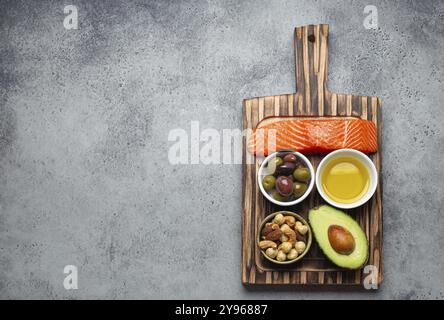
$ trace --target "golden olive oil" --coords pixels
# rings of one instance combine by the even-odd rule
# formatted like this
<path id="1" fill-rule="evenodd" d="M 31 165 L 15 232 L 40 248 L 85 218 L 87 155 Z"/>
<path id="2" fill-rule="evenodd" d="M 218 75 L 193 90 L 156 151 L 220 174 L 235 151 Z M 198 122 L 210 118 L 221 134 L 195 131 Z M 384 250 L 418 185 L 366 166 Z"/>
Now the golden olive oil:
<path id="1" fill-rule="evenodd" d="M 361 163 L 361 161 L 353 157 L 347 156 L 342 157 L 332 158 L 326 165 L 323 170 L 321 177 L 322 186 L 325 193 L 333 200 L 339 203 L 345 204 L 354 203 L 366 194 L 370 184 L 369 173 L 365 165 Z"/>

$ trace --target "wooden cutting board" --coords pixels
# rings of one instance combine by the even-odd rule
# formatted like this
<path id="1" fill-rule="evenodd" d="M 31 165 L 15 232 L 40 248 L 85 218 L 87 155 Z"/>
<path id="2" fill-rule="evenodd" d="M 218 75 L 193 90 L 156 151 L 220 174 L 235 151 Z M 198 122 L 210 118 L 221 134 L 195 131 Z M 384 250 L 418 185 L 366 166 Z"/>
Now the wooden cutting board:
<path id="1" fill-rule="evenodd" d="M 326 87 L 328 56 L 328 24 L 310 25 L 295 28 L 294 40 L 297 93 L 252 98 L 243 100 L 243 129 L 255 128 L 258 122 L 267 116 L 310 115 L 341 115 L 346 116 L 355 115 L 372 121 L 376 124 L 378 133 L 379 152 L 370 156 L 378 171 L 379 177 L 379 184 L 375 195 L 362 207 L 345 211 L 355 218 L 364 230 L 369 242 L 369 259 L 366 265 L 374 265 L 378 272 L 378 284 L 383 280 L 382 191 L 381 166 L 381 100 L 377 97 L 362 96 L 329 92 Z M 362 286 L 364 278 L 368 276 L 363 269 L 354 271 L 344 270 L 331 263 L 323 254 L 315 241 L 307 255 L 301 261 L 285 266 L 275 265 L 263 258 L 256 243 L 256 236 L 260 223 L 264 217 L 283 208 L 271 203 L 263 197 L 258 187 L 256 174 L 264 158 L 256 158 L 246 152 L 246 140 L 244 136 L 243 147 L 244 159 L 243 163 L 242 260 L 241 264 L 242 274 L 242 283 L 246 285 L 254 285 L 341 286 Z M 315 189 L 307 199 L 300 204 L 284 208 L 300 214 L 307 219 L 308 210 L 324 202 Z M 316 169 L 323 156 L 310 156 L 309 158 Z"/>

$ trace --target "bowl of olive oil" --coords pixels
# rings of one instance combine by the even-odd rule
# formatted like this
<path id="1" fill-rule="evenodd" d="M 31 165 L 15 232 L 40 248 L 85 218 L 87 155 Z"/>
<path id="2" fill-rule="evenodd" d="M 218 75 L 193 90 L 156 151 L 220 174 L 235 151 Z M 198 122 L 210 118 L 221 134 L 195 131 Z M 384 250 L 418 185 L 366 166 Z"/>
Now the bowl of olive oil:
<path id="1" fill-rule="evenodd" d="M 367 155 L 359 151 L 352 149 L 339 149 L 327 155 L 319 164 L 316 174 L 316 184 L 318 192 L 325 201 L 338 208 L 347 209 L 355 208 L 360 206 L 367 202 L 373 195 L 376 190 L 378 182 L 378 177 L 376 167 Z"/>

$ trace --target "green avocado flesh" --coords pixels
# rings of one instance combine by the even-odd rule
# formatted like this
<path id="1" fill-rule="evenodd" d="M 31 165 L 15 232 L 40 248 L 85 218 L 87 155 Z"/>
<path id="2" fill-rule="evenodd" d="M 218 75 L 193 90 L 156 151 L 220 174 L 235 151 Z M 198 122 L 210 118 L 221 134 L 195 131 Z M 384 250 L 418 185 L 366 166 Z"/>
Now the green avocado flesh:
<path id="1" fill-rule="evenodd" d="M 368 242 L 365 234 L 357 222 L 353 218 L 341 211 L 327 205 L 322 205 L 322 206 L 309 210 L 309 220 L 314 236 L 323 252 L 332 262 L 338 266 L 349 269 L 359 269 L 366 263 L 368 256 Z M 348 230 L 354 238 L 355 244 L 354 250 L 348 255 L 340 254 L 334 250 L 330 243 L 328 235 L 328 230 L 331 225 L 338 225 Z"/>

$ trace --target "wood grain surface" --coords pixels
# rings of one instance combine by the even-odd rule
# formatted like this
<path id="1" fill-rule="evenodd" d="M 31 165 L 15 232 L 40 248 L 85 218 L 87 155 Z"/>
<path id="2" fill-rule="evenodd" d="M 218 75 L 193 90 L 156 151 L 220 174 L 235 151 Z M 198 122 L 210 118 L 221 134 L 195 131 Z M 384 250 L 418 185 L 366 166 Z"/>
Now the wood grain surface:
<path id="1" fill-rule="evenodd" d="M 348 116 L 353 115 L 373 121 L 377 125 L 379 152 L 370 156 L 379 173 L 379 183 L 375 195 L 362 207 L 350 210 L 344 210 L 356 219 L 365 232 L 369 241 L 369 259 L 366 265 L 375 265 L 378 270 L 378 283 L 382 282 L 383 278 L 382 191 L 381 166 L 381 99 L 374 97 L 329 92 L 326 87 L 328 60 L 328 39 L 329 25 L 323 24 L 302 26 L 295 29 L 294 39 L 297 89 L 296 93 L 245 99 L 243 103 L 243 129 L 255 128 L 258 122 L 267 116 L 308 115 L 331 115 Z M 341 269 L 333 264 L 323 255 L 315 240 L 307 256 L 292 265 L 280 266 L 273 264 L 262 257 L 256 244 L 256 234 L 263 218 L 268 215 L 283 208 L 273 204 L 263 197 L 258 187 L 256 174 L 263 159 L 254 157 L 246 152 L 246 138 L 243 139 L 243 171 L 242 250 L 241 273 L 242 283 L 246 285 L 347 286 L 361 286 L 366 275 L 362 269 L 353 271 Z M 300 204 L 284 208 L 300 214 L 307 219 L 308 210 L 317 205 L 324 203 L 315 189 L 310 196 Z M 315 169 L 322 158 L 321 156 L 309 156 Z"/>

